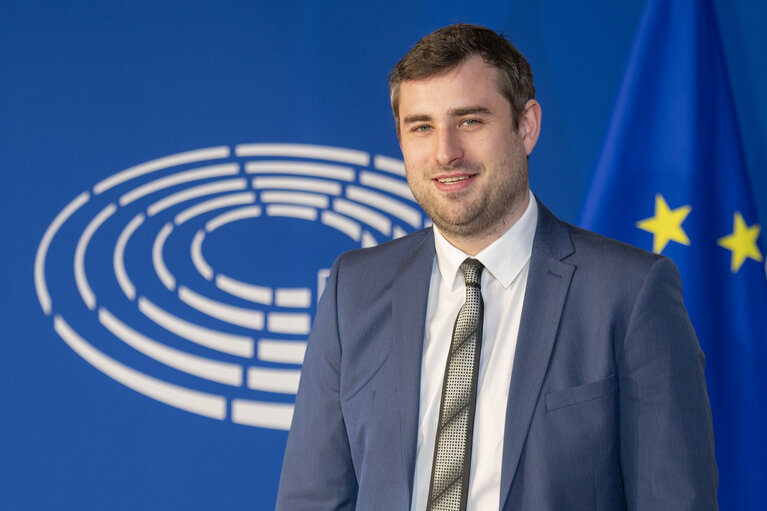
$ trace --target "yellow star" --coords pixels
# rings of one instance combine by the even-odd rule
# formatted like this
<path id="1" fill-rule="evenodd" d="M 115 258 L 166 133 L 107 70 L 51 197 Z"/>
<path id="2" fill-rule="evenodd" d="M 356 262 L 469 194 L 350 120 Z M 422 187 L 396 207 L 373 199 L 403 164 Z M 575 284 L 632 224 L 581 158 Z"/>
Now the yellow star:
<path id="1" fill-rule="evenodd" d="M 760 227 L 757 223 L 749 227 L 745 222 L 740 212 L 736 211 L 734 215 L 733 229 L 733 233 L 718 239 L 717 244 L 731 251 L 732 252 L 731 263 L 731 269 L 732 273 L 737 273 L 747 257 L 759 262 L 763 261 L 763 257 L 756 243 L 758 237 L 760 232 Z"/>
<path id="2" fill-rule="evenodd" d="M 690 245 L 690 240 L 682 228 L 682 224 L 690 212 L 692 207 L 687 205 L 671 210 L 664 198 L 661 194 L 656 194 L 655 201 L 655 216 L 637 222 L 636 226 L 641 229 L 649 232 L 653 234 L 653 252 L 660 253 L 664 250 L 669 241 L 674 241 L 686 245 Z"/>

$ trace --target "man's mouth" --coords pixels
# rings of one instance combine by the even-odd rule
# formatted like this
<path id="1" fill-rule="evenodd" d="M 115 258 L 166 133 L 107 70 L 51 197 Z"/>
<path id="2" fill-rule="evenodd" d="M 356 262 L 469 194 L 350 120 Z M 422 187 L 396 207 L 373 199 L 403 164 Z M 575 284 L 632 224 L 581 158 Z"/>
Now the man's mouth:
<path id="1" fill-rule="evenodd" d="M 469 176 L 463 175 L 465 176 L 458 176 L 444 177 L 436 178 L 437 181 L 442 184 L 451 184 L 459 182 L 468 179 L 473 176 Z"/>

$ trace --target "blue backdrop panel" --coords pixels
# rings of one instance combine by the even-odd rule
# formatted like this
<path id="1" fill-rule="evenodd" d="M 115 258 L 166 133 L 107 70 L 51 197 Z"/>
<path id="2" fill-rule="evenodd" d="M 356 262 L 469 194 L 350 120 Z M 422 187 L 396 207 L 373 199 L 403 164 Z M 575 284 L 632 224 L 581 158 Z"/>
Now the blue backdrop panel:
<path id="1" fill-rule="evenodd" d="M 307 329 L 328 268 L 339 252 L 392 239 L 428 223 L 407 192 L 385 82 L 390 68 L 422 36 L 441 25 L 461 21 L 483 24 L 507 33 L 531 61 L 544 114 L 543 134 L 531 161 L 532 188 L 560 217 L 576 222 L 594 169 L 644 2 L 479 2 L 394 2 L 363 4 L 340 2 L 63 2 L 35 0 L 0 4 L 0 138 L 2 257 L 0 364 L 0 434 L 0 508 L 11 509 L 272 509 Z M 767 102 L 758 92 L 767 88 L 763 66 L 765 6 L 756 0 L 718 3 L 718 17 L 758 213 L 767 216 L 767 159 L 763 147 Z"/>

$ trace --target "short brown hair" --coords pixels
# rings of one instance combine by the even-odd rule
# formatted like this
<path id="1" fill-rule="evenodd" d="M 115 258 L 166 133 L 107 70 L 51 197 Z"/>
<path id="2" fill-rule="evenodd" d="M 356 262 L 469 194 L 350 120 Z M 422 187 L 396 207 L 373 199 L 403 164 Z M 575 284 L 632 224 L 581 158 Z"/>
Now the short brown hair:
<path id="1" fill-rule="evenodd" d="M 521 115 L 528 100 L 535 98 L 532 72 L 528 61 L 503 35 L 481 26 L 466 24 L 454 24 L 439 29 L 421 39 L 397 64 L 389 75 L 389 83 L 392 109 L 399 132 L 399 88 L 403 81 L 424 79 L 451 71 L 469 57 L 479 55 L 489 64 L 499 71 L 498 89 L 509 100 L 516 130 Z"/>

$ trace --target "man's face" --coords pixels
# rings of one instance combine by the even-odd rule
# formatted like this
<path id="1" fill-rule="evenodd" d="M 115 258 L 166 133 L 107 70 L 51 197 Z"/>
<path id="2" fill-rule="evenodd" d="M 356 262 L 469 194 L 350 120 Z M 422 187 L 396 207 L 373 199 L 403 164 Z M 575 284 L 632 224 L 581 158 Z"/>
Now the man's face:
<path id="1" fill-rule="evenodd" d="M 400 143 L 404 158 L 408 182 L 416 199 L 438 228 L 452 242 L 475 237 L 491 238 L 499 236 L 511 226 L 523 212 L 528 200 L 527 155 L 531 152 L 537 138 L 537 123 L 532 137 L 528 136 L 528 124 L 523 113 L 518 130 L 514 130 L 514 122 L 509 101 L 500 93 L 497 83 L 497 70 L 489 65 L 479 55 L 467 59 L 448 73 L 421 80 L 401 82 L 399 94 L 399 113 Z M 527 106 L 533 105 L 539 117 L 540 110 L 532 99 Z"/>

